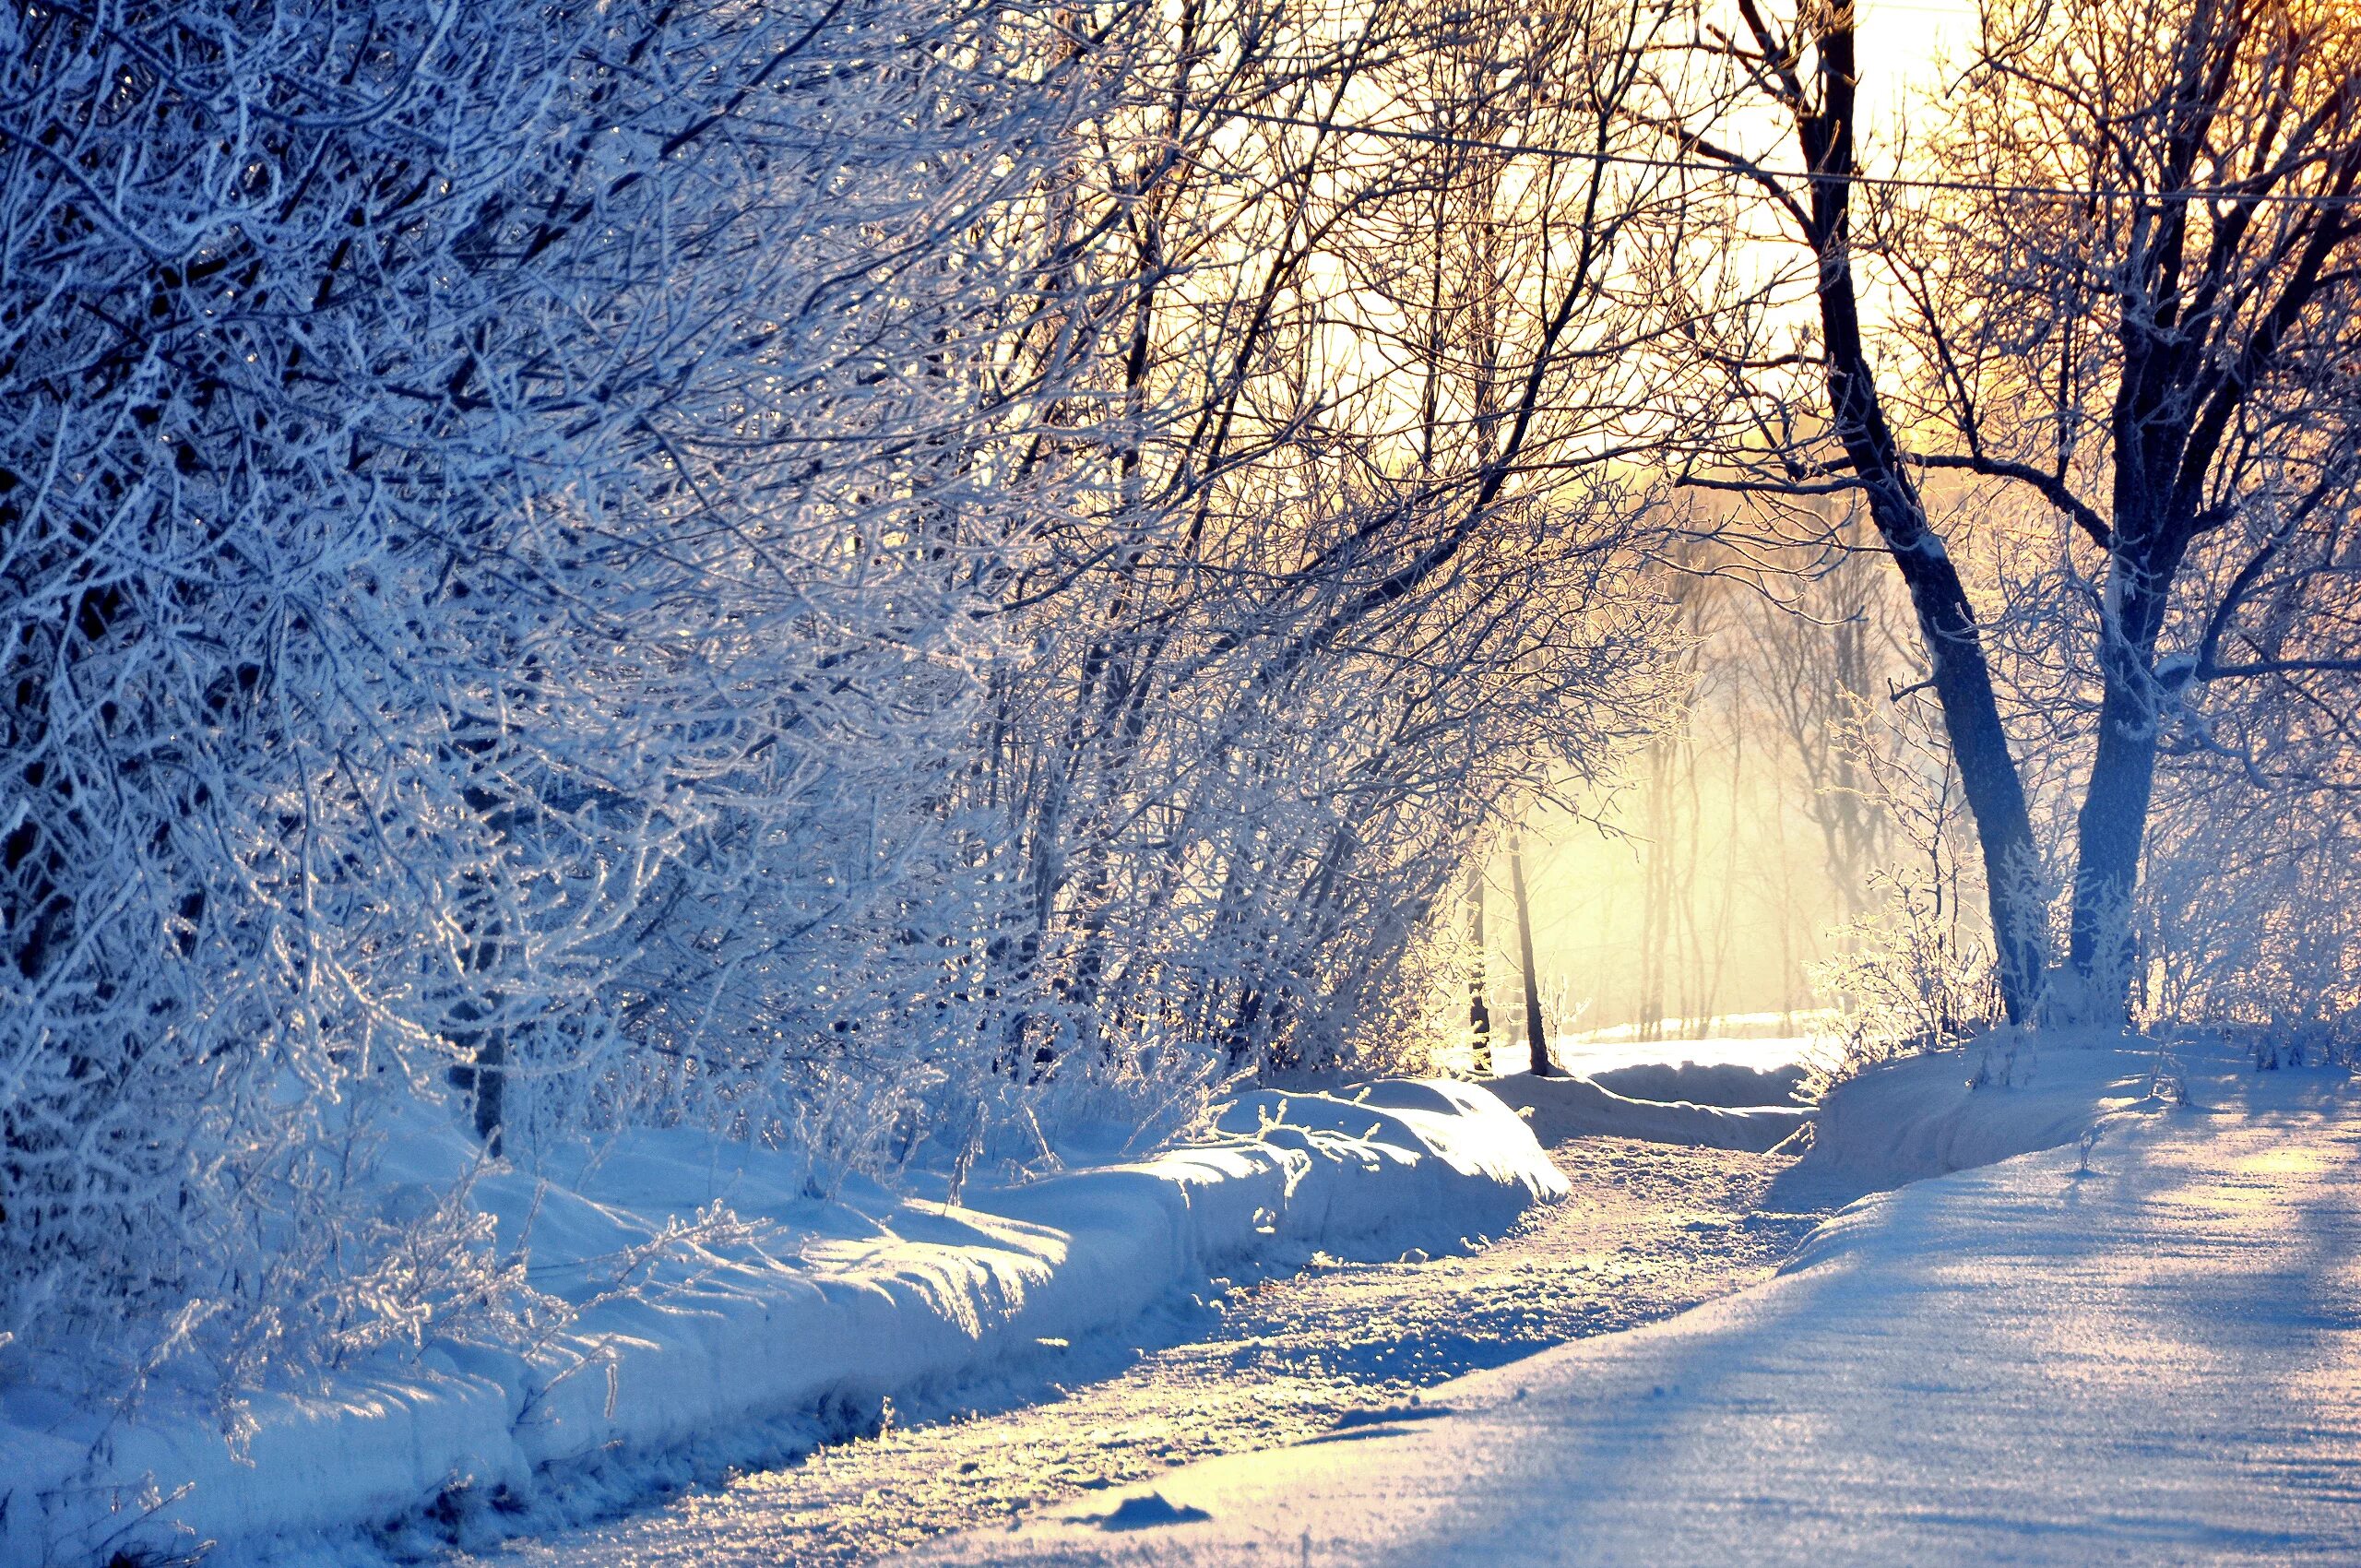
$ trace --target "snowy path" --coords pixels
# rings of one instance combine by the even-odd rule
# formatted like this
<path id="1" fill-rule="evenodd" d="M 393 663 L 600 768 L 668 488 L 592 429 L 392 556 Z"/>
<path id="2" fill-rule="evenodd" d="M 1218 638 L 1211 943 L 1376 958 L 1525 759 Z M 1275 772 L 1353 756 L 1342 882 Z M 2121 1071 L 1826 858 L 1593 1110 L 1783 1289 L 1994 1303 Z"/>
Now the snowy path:
<path id="1" fill-rule="evenodd" d="M 2197 1110 L 2110 1125 L 2082 1170 L 2070 1146 L 1916 1184 L 1852 1208 L 1815 1237 L 1796 1266 L 1769 1284 L 1639 1333 L 1568 1346 L 1436 1390 L 1419 1411 L 1279 1452 L 1211 1462 L 1015 1530 L 975 1532 L 919 1553 L 928 1562 L 963 1564 L 1376 1565 L 1761 1562 L 2361 1562 L 2361 1105 L 2343 1075 L 2205 1082 Z"/>
<path id="2" fill-rule="evenodd" d="M 959 1394 L 964 1408 L 990 1411 L 823 1449 L 800 1464 L 747 1476 L 606 1526 L 527 1540 L 475 1562 L 500 1568 L 605 1564 L 844 1564 L 860 1562 L 945 1531 L 1013 1517 L 1204 1457 L 1268 1449 L 1327 1431 L 1354 1414 L 1395 1406 L 1418 1389 L 1567 1340 L 1631 1328 L 1762 1279 L 1819 1217 L 1755 1213 L 1783 1157 L 1590 1138 L 1551 1151 L 1574 1187 L 1572 1200 L 1536 1214 L 1495 1245 L 1471 1255 L 1389 1265 L 1326 1265 L 1233 1292 L 1220 1312 L 1192 1312 L 1143 1324 L 1124 1343 L 1050 1349 L 1028 1373 Z"/>

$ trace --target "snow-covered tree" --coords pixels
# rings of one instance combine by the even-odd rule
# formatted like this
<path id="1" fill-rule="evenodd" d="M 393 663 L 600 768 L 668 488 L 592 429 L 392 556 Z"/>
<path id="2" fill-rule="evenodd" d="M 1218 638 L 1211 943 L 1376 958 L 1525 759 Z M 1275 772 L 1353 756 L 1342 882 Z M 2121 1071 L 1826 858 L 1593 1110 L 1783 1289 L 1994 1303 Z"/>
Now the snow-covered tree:
<path id="1" fill-rule="evenodd" d="M 1186 1109 L 1221 1075 L 1337 1063 L 1417 985 L 1420 923 L 1489 821 L 1644 722 L 1659 637 L 1629 588 L 1637 524 L 1614 458 L 1626 220 L 1648 192 L 1600 165 L 1539 181 L 1432 134 L 1535 123 L 1610 137 L 1644 44 L 1612 6 L 1489 14 L 1477 30 L 1417 6 L 1014 4 L 363 0 L 337 7 L 102 3 L 0 18 L 0 1325 L 10 1357 L 104 1343 L 119 1368 L 201 1354 L 230 1388 L 426 1333 L 515 1336 L 539 1308 L 457 1178 L 393 1180 L 377 1159 L 390 1140 L 471 1126 L 485 1158 L 530 1163 L 639 1123 L 689 1123 L 809 1152 L 813 1178 L 978 1145 L 1063 1094 Z M 1350 137 L 1325 122 L 1374 102 L 1401 104 L 1408 138 Z"/>
<path id="2" fill-rule="evenodd" d="M 2002 989 L 2011 1017 L 2123 1018 L 2134 968 L 2135 886 L 2162 758 L 2211 752 L 2268 778 L 2272 764 L 2240 739 L 2250 689 L 2336 705 L 2351 677 L 2349 494 L 2357 422 L 2351 345 L 2361 291 L 2355 183 L 2361 171 L 2361 40 L 2349 7 L 2323 3 L 1984 6 L 1980 39 L 1912 161 L 1878 162 L 1860 125 L 1864 61 L 1850 9 L 1807 4 L 1787 16 L 1742 0 L 1697 14 L 1703 73 L 1672 78 L 1649 117 L 1698 175 L 1697 202 L 1723 214 L 1720 248 L 1696 247 L 1668 306 L 1672 401 L 1688 410 L 1690 481 L 1779 498 L 1857 493 L 1916 612 L 1921 653 L 1981 843 Z M 2052 973 L 2044 815 L 2054 806 L 2073 818 L 2064 964 Z M 1790 272 L 1763 262 L 1784 244 L 1801 255 Z M 2315 785 L 2333 790 L 2342 768 L 2313 760 Z M 1776 514 L 1789 540 L 1800 511 Z"/>
<path id="3" fill-rule="evenodd" d="M 1536 791 L 1593 768 L 1647 723 L 1664 641 L 1633 588 L 1643 507 L 1613 464 L 1630 397 L 1616 353 L 1631 333 L 1624 232 L 1650 189 L 1611 163 L 1536 167 L 1485 145 L 1512 135 L 1629 140 L 1615 110 L 1641 69 L 1646 30 L 1615 6 L 1451 16 L 1419 6 L 1186 5 L 1166 58 L 1134 64 L 1145 118 L 1190 159 L 1143 170 L 1124 153 L 1094 183 L 1109 195 L 1066 220 L 1109 232 L 1099 267 L 1133 283 L 1103 391 L 1139 420 L 1139 434 L 1104 451 L 1108 505 L 1057 529 L 1009 587 L 1012 619 L 1037 631 L 996 667 L 981 802 L 1004 816 L 1023 900 L 998 956 L 1036 1004 L 1009 1026 L 1011 1066 L 1027 1074 L 1156 1043 L 1211 1044 L 1234 1066 L 1285 1072 L 1335 1063 L 1400 996 L 1413 939 L 1475 843 Z"/>
<path id="4" fill-rule="evenodd" d="M 623 1114 L 684 1087 L 647 1070 L 660 1057 L 709 1098 L 796 1070 L 874 1016 L 906 1009 L 912 901 L 948 941 L 977 922 L 973 867 L 940 802 L 967 711 L 977 593 L 1071 471 L 1002 458 L 1070 369 L 1056 351 L 995 384 L 1010 342 L 1066 309 L 1029 222 L 1080 116 L 1108 90 L 1102 62 L 1046 6 L 380 3 L 306 10 L 208 1 L 15 10 L 1 23 L 0 614 L 6 634 L 5 1001 L 0 1001 L 0 1330 L 52 1340 L 168 1303 L 280 1357 L 377 1335 L 427 1283 L 415 1269 L 418 1224 L 372 1215 L 368 1128 L 460 1073 L 483 1129 Z"/>

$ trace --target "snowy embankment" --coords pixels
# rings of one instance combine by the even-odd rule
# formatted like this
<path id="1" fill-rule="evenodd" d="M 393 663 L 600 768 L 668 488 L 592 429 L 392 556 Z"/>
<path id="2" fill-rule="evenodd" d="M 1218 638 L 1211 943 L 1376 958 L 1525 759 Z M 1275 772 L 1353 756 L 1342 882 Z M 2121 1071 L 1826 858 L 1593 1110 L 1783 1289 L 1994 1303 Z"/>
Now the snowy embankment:
<path id="1" fill-rule="evenodd" d="M 1856 1204 L 1821 1229 L 1777 1279 L 1652 1328 L 1568 1346 L 1432 1390 L 1422 1404 L 1296 1448 L 1217 1461 L 1094 1499 L 1023 1530 L 959 1537 L 919 1555 L 933 1563 L 1356 1564 L 1919 1562 L 2361 1562 L 2361 1107 L 2346 1075 L 2236 1072 L 2235 1058 L 2189 1065 L 2188 1107 L 2144 1099 L 2145 1052 L 2055 1047 L 2012 1067 L 2019 1087 L 1964 1088 L 1977 1063 L 1952 1054 L 1876 1073 L 1842 1091 L 1812 1159 L 1831 1178 L 1921 1170 L 2064 1134 L 2070 1144 L 1915 1183 Z"/>
<path id="2" fill-rule="evenodd" d="M 1797 1105 L 1706 1103 L 1716 1096 L 1746 1091 L 1740 1073 L 1764 1080 L 1751 1087 L 1763 1091 L 1791 1087 L 1789 1079 L 1740 1067 L 1699 1070 L 1680 1063 L 1626 1070 L 1625 1083 L 1655 1092 L 1637 1099 L 1584 1076 L 1536 1077 L 1523 1073 L 1490 1080 L 1488 1085 L 1502 1100 L 1526 1113 L 1536 1135 L 1547 1144 L 1581 1136 L 1608 1135 L 1726 1149 L 1765 1151 L 1797 1133 L 1809 1112 Z"/>
<path id="3" fill-rule="evenodd" d="M 275 1537 L 350 1530 L 444 1507 L 524 1497 L 611 1455 L 728 1443 L 727 1431 L 837 1400 L 857 1403 L 955 1381 L 1039 1343 L 1116 1328 L 1167 1293 L 1245 1264 L 1281 1264 L 1326 1252 L 1440 1250 L 1505 1229 L 1532 1203 L 1563 1197 L 1567 1186 L 1520 1119 L 1482 1089 L 1449 1083 L 1388 1082 L 1332 1095 L 1255 1092 L 1225 1110 L 1211 1139 L 1138 1164 L 1087 1170 L 971 1197 L 964 1209 L 920 1203 L 823 1204 L 802 1196 L 800 1163 L 678 1134 L 636 1136 L 565 1186 L 498 1171 L 473 1192 L 514 1246 L 529 1228 L 532 1284 L 582 1308 L 563 1336 L 532 1354 L 433 1343 L 414 1360 L 339 1373 L 321 1388 L 255 1397 L 240 1454 L 232 1454 L 217 1424 L 155 1400 L 136 1420 L 109 1420 L 23 1387 L 0 1391 L 0 1562 L 99 1562 L 117 1549 L 176 1551 L 205 1540 L 254 1548 Z M 718 1200 L 739 1220 L 655 1267 L 659 1287 L 613 1296 L 617 1262 Z M 387 1175 L 443 1176 L 472 1156 L 457 1134 L 438 1127 L 389 1151 Z"/>
<path id="4" fill-rule="evenodd" d="M 1793 1106 L 1800 1093 L 1806 1072 L 1797 1063 L 1763 1067 L 1737 1062 L 1679 1060 L 1606 1068 L 1579 1074 L 1596 1086 L 1626 1099 L 1663 1102 L 1683 1102 L 1724 1108 L 1758 1108 Z"/>
<path id="5" fill-rule="evenodd" d="M 2150 1097 L 2159 1069 L 2156 1051 L 2103 1043 L 2051 1044 L 2036 1051 L 2012 1031 L 2001 1030 L 1965 1050 L 1904 1059 L 1846 1082 L 1827 1096 L 1812 1115 L 1811 1146 L 1793 1173 L 1794 1180 L 1844 1189 L 1847 1198 L 2068 1144 L 2156 1108 Z M 2220 1082 L 2224 1063 L 2207 1063 Z"/>

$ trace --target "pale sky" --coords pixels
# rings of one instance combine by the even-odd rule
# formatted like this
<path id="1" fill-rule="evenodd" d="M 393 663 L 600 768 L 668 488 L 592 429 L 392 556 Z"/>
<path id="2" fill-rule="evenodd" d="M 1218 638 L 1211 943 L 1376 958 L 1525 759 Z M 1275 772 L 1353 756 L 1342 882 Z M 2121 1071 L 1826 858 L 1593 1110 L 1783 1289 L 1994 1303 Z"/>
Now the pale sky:
<path id="1" fill-rule="evenodd" d="M 1857 11 L 1859 59 L 1870 79 L 1864 81 L 1860 102 L 1866 115 L 1874 114 L 1884 122 L 1895 109 L 1905 86 L 1924 89 L 1937 86 L 1940 78 L 1933 62 L 1946 53 L 1956 62 L 1975 34 L 1976 9 L 1970 0 L 1859 0 Z"/>

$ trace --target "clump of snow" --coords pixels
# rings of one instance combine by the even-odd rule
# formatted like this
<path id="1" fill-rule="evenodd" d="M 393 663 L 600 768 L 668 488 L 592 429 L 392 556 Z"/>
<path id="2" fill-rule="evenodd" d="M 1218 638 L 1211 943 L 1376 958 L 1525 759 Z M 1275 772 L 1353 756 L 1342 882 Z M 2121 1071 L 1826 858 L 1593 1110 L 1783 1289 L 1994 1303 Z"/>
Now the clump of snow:
<path id="1" fill-rule="evenodd" d="M 1153 1491 L 1129 1498 L 1096 1521 L 1101 1529 L 1114 1531 L 1139 1529 L 1198 1521 L 1210 1517 L 1202 1511 L 1189 1506 L 1177 1508 Z"/>
<path id="2" fill-rule="evenodd" d="M 0 1390 L 0 1563 L 99 1560 L 124 1547 L 170 1553 L 209 1539 L 244 1550 L 287 1534 L 333 1532 L 404 1516 L 459 1493 L 512 1503 L 611 1452 L 666 1449 L 833 1401 L 869 1400 L 968 1374 L 994 1360 L 1124 1324 L 1162 1297 L 1242 1264 L 1455 1248 L 1568 1190 L 1522 1120 L 1480 1087 L 1392 1081 L 1334 1094 L 1256 1092 L 1226 1108 L 1207 1140 L 1153 1158 L 970 1194 L 966 1207 L 901 1200 L 853 1182 L 832 1202 L 806 1196 L 807 1159 L 684 1132 L 637 1131 L 559 1181 L 499 1168 L 470 1189 L 536 1289 L 571 1308 L 562 1329 L 526 1352 L 443 1341 L 249 1401 L 235 1449 L 196 1408 L 160 1398 L 130 1419 L 81 1408 L 27 1385 Z M 382 1168 L 396 1189 L 445 1181 L 478 1156 L 461 1128 L 419 1123 L 386 1151 Z"/>
<path id="3" fill-rule="evenodd" d="M 1903 1165 L 2047 1138 L 2099 1108 L 2099 1137 L 1904 1186 L 1846 1209 L 1774 1280 L 1654 1327 L 1576 1343 L 1428 1391 L 1438 1418 L 1167 1472 L 1154 1481 L 1168 1524 L 1125 1540 L 1068 1516 L 951 1538 L 916 1555 L 926 1563 L 1229 1565 L 1628 1562 L 2350 1562 L 2361 1560 L 2361 1325 L 2353 1289 L 2361 1246 L 2361 1122 L 2346 1074 L 2245 1071 L 2236 1057 L 2187 1063 L 2189 1100 L 2127 1113 L 2121 1050 L 2045 1050 L 2031 1083 L 1953 1096 L 1981 1062 L 1917 1061 L 1864 1076 L 1834 1144 Z M 1903 1132 L 1873 1132 L 1877 1110 L 1904 1113 Z M 1127 1503 L 1119 1492 L 1093 1500 L 1101 1515 Z"/>
<path id="4" fill-rule="evenodd" d="M 1582 1076 L 1537 1078 L 1526 1073 L 1489 1080 L 1489 1087 L 1505 1102 L 1527 1113 L 1536 1136 L 1552 1143 L 1581 1136 L 1605 1135 L 1739 1150 L 1762 1151 L 1773 1148 L 1799 1131 L 1807 1113 L 1797 1106 L 1762 1105 L 1745 1108 L 1628 1098 Z"/>

